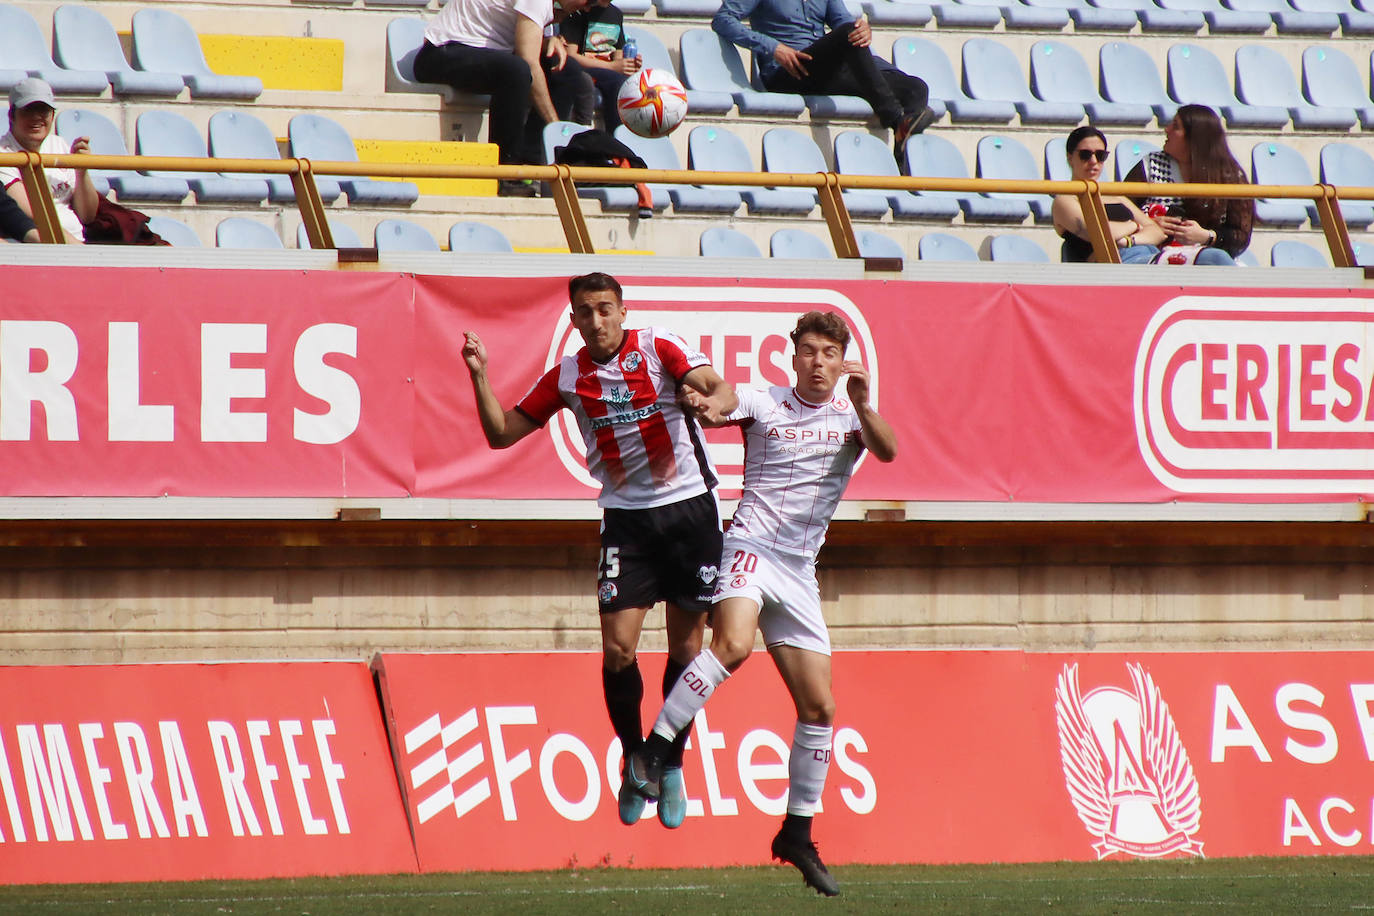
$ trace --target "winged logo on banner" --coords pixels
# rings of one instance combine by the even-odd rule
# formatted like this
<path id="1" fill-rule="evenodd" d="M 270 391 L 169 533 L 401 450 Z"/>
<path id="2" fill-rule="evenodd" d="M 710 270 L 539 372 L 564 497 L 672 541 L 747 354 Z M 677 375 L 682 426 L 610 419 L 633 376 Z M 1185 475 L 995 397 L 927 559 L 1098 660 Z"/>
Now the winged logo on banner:
<path id="1" fill-rule="evenodd" d="M 1092 836 L 1103 836 L 1108 832 L 1112 812 L 1107 779 L 1108 764 L 1101 752 L 1083 708 L 1078 682 L 1078 664 L 1065 665 L 1058 678 L 1056 689 L 1056 710 L 1062 764 L 1071 801 L 1084 826 Z"/>
<path id="2" fill-rule="evenodd" d="M 1141 706 L 1142 755 L 1157 784 L 1165 820 L 1173 828 L 1185 834 L 1195 833 L 1199 829 L 1201 816 L 1201 801 L 1194 772 L 1167 705 L 1152 677 L 1138 664 L 1128 664 L 1128 669 Z"/>

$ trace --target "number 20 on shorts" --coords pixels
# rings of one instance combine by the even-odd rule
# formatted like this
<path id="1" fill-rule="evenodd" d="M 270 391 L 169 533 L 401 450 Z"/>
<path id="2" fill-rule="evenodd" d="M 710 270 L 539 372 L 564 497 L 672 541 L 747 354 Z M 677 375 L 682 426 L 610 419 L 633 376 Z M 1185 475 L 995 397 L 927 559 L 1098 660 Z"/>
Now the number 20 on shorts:
<path id="1" fill-rule="evenodd" d="M 734 558 L 730 570 L 731 574 L 748 573 L 752 573 L 756 571 L 758 559 L 754 553 L 741 550 L 734 551 Z"/>

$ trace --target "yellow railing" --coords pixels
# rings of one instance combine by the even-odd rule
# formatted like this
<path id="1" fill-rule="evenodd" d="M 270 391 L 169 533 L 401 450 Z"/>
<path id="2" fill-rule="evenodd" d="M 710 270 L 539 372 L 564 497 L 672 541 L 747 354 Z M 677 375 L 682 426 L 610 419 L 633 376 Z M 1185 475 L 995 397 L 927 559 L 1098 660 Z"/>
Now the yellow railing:
<path id="1" fill-rule="evenodd" d="M 334 248 L 323 204 L 313 178 L 317 175 L 348 177 L 503 179 L 549 182 L 570 252 L 595 253 L 575 188 L 577 183 L 629 185 L 638 182 L 674 184 L 815 188 L 838 257 L 860 258 L 856 237 L 841 193 L 846 189 L 923 190 L 1028 194 L 1074 194 L 1081 201 L 1097 262 L 1119 263 L 1119 253 L 1110 235 L 1102 195 L 1293 199 L 1313 201 L 1335 267 L 1356 267 L 1352 245 L 1338 206 L 1340 199 L 1374 201 L 1374 188 L 1338 187 L 1327 184 L 1296 186 L 1217 184 L 1151 184 L 1114 182 L 887 177 L 817 173 L 812 174 L 572 167 L 567 166 L 431 165 L 314 161 L 306 159 L 265 160 L 93 155 L 45 155 L 0 152 L 0 166 L 19 167 L 41 239 L 60 244 L 63 240 L 44 168 L 84 168 L 123 171 L 176 171 L 290 175 L 306 233 L 313 248 Z"/>

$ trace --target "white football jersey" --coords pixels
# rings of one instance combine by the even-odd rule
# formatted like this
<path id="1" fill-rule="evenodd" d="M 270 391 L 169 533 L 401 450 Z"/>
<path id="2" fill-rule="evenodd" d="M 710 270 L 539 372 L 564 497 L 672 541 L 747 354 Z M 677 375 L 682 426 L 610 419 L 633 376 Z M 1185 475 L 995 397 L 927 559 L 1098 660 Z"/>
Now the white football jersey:
<path id="1" fill-rule="evenodd" d="M 743 493 L 732 520 L 730 535 L 743 536 L 780 552 L 814 558 L 825 538 L 826 531 L 864 447 L 859 420 L 851 402 L 838 395 L 822 406 L 805 403 L 791 387 L 775 386 L 765 390 L 738 389 L 740 405 L 730 418 L 742 426 L 745 446 Z"/>

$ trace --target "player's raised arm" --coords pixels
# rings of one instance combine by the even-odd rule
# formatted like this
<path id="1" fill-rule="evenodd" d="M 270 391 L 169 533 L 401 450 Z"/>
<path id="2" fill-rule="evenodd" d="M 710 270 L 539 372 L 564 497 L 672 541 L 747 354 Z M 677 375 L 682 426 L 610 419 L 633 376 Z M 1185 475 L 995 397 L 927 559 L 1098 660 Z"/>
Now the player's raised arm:
<path id="1" fill-rule="evenodd" d="M 705 426 L 719 426 L 725 424 L 729 415 L 738 407 L 739 401 L 733 386 L 725 382 L 710 365 L 702 365 L 688 372 L 682 379 L 679 402 Z"/>
<path id="2" fill-rule="evenodd" d="M 890 462 L 895 459 L 897 451 L 896 437 L 892 427 L 869 405 L 869 376 L 862 364 L 856 361 L 845 361 L 842 368 L 848 374 L 847 391 L 860 422 L 864 446 L 880 461 Z"/>
<path id="3" fill-rule="evenodd" d="M 484 434 L 490 447 L 500 449 L 508 447 L 536 430 L 537 426 L 525 415 L 516 410 L 503 410 L 493 392 L 487 375 L 488 357 L 485 347 L 479 336 L 473 332 L 466 332 L 462 355 L 471 377 L 477 410 Z"/>

